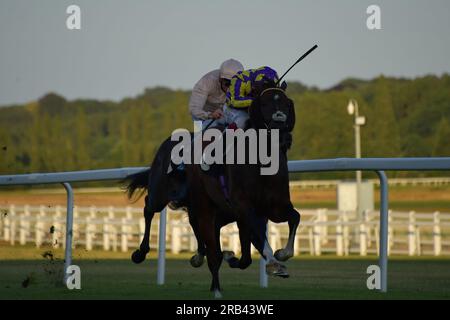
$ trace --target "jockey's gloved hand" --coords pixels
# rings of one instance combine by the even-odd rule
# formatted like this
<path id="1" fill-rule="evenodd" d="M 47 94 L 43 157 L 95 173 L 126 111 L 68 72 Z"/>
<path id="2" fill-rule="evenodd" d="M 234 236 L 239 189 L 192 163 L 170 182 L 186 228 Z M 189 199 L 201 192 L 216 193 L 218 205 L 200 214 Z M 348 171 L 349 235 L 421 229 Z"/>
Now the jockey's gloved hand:
<path id="1" fill-rule="evenodd" d="M 233 122 L 229 124 L 226 129 L 237 130 L 238 128 L 235 122 Z"/>
<path id="2" fill-rule="evenodd" d="M 217 109 L 208 116 L 212 119 L 219 119 L 223 117 L 223 113 L 222 109 Z"/>
<path id="3" fill-rule="evenodd" d="M 286 81 L 284 81 L 280 84 L 280 88 L 284 91 L 286 91 L 288 85 L 287 85 Z"/>

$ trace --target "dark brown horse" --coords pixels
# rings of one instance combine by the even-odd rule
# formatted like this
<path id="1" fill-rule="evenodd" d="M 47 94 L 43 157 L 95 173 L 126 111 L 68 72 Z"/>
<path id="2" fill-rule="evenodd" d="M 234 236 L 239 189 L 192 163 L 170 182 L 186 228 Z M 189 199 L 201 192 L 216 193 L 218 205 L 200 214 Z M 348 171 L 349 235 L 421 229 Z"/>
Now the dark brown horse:
<path id="1" fill-rule="evenodd" d="M 267 272 L 282 276 L 287 275 L 284 267 L 277 262 L 268 243 L 266 235 L 266 225 L 268 218 L 277 223 L 288 221 L 290 226 L 290 234 L 287 248 L 275 253 L 279 260 L 285 260 L 292 256 L 295 233 L 300 217 L 293 207 L 289 196 L 289 182 L 286 152 L 290 142 L 290 134 L 295 124 L 295 113 L 292 101 L 288 99 L 283 90 L 276 88 L 269 88 L 262 91 L 257 97 L 250 108 L 250 127 L 254 129 L 265 129 L 271 132 L 279 131 L 279 146 L 276 150 L 279 154 L 279 168 L 275 175 L 261 175 L 261 164 L 225 165 L 224 175 L 228 191 L 228 198 L 223 194 L 220 184 L 214 176 L 204 174 L 198 166 L 192 164 L 188 170 L 190 209 L 192 215 L 197 217 L 200 239 L 205 242 L 209 267 L 212 274 L 211 290 L 215 292 L 216 296 L 220 296 L 220 289 L 218 271 L 223 257 L 220 248 L 219 234 L 212 231 L 223 213 L 234 217 L 238 225 L 242 251 L 242 256 L 240 260 L 235 259 L 228 261 L 232 267 L 246 268 L 251 263 L 250 244 L 252 243 L 264 258 L 269 261 Z M 263 138 L 258 135 L 258 139 Z"/>
<path id="2" fill-rule="evenodd" d="M 167 139 L 161 146 L 152 164 L 153 170 L 140 173 L 128 177 L 130 181 L 128 188 L 130 197 L 137 188 L 146 188 L 149 192 L 144 210 L 146 225 L 144 237 L 139 250 L 133 253 L 133 261 L 138 263 L 144 260 L 149 248 L 149 233 L 151 220 L 155 212 L 161 211 L 170 200 L 172 188 L 177 186 L 182 179 L 187 178 L 189 189 L 185 204 L 188 209 L 190 221 L 199 243 L 198 254 L 190 261 L 194 265 L 200 265 L 206 252 L 208 265 L 213 277 L 211 287 L 216 296 L 220 295 L 218 271 L 223 257 L 219 239 L 221 226 L 237 220 L 242 250 L 242 259 L 233 258 L 229 260 L 230 266 L 244 269 L 251 263 L 250 246 L 251 241 L 261 254 L 270 261 L 268 271 L 273 271 L 277 275 L 286 275 L 285 269 L 275 261 L 275 257 L 283 262 L 293 255 L 294 237 L 300 218 L 290 202 L 286 152 L 290 144 L 290 135 L 295 123 L 295 115 L 293 103 L 280 88 L 267 88 L 260 91 L 249 111 L 251 128 L 257 129 L 280 130 L 280 147 L 275 151 L 279 153 L 280 168 L 275 175 L 265 176 L 260 175 L 261 165 L 226 165 L 222 174 L 227 185 L 228 195 L 224 194 L 222 185 L 214 175 L 205 174 L 198 165 L 186 165 L 185 178 L 181 172 L 172 173 L 169 180 L 166 173 L 170 163 L 170 153 L 175 143 Z M 285 249 L 278 250 L 274 257 L 265 235 L 267 219 L 277 222 L 288 222 L 290 231 L 288 244 Z"/>

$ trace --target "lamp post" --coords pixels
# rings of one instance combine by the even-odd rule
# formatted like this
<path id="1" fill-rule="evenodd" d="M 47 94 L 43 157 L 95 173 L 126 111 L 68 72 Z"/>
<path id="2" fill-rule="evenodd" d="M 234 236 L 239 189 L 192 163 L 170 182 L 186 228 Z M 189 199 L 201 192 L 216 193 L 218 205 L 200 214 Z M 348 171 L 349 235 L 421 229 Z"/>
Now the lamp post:
<path id="1" fill-rule="evenodd" d="M 355 99 L 350 99 L 349 104 L 348 102 L 347 110 L 350 115 L 354 115 L 354 123 L 355 145 L 355 158 L 361 158 L 361 151 L 360 130 L 360 126 L 365 125 L 366 120 L 364 116 L 359 116 L 358 104 Z M 356 174 L 357 187 L 356 208 L 357 216 L 362 219 L 362 213 L 360 209 L 360 196 L 361 192 L 360 191 L 362 177 L 361 179 L 361 171 L 357 171 Z"/>

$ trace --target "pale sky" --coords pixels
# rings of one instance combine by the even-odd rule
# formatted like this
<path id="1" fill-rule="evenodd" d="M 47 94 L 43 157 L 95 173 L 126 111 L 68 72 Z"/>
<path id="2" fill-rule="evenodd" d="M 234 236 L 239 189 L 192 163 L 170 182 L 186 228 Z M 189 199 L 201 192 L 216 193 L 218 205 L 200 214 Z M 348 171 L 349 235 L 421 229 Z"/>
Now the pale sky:
<path id="1" fill-rule="evenodd" d="M 0 105 L 33 101 L 52 90 L 70 99 L 87 98 L 118 100 L 141 93 L 144 88 L 160 85 L 176 88 L 190 89 L 203 74 L 218 67 L 223 60 L 231 57 L 240 60 L 247 69 L 268 64 L 282 73 L 304 52 L 316 43 L 320 48 L 292 71 L 286 78 L 327 89 L 348 76 L 368 79 L 382 75 L 410 78 L 427 74 L 439 75 L 450 70 L 450 0 L 284 0 L 278 1 L 248 0 L 244 1 L 202 0 L 94 0 L 0 0 Z M 371 4 L 380 5 L 382 30 L 369 31 L 366 26 L 366 8 Z M 67 30 L 66 25 L 66 9 L 71 3 L 81 7 L 81 30 Z"/>

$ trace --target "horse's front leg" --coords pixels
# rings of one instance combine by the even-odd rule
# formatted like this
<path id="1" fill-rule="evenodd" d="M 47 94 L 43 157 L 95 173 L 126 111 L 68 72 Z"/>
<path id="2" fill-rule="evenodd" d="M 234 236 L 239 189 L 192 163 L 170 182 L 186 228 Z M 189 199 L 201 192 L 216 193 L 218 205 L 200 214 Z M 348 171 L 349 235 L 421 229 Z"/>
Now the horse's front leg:
<path id="1" fill-rule="evenodd" d="M 277 261 L 273 254 L 273 251 L 268 241 L 267 234 L 267 218 L 259 216 L 253 211 L 251 211 L 249 217 L 250 218 L 251 234 L 252 243 L 262 256 L 267 262 L 266 267 L 266 273 L 269 275 L 277 276 L 285 278 L 289 277 L 286 267 Z"/>
<path id="2" fill-rule="evenodd" d="M 241 269 L 245 269 L 249 266 L 250 266 L 252 262 L 251 255 L 251 244 L 250 231 L 247 225 L 244 225 L 240 224 L 239 231 L 240 240 L 241 244 L 241 258 L 239 261 L 239 268 Z"/>
<path id="3" fill-rule="evenodd" d="M 274 255 L 277 260 L 282 261 L 286 261 L 294 255 L 294 250 L 295 238 L 297 229 L 300 222 L 300 215 L 292 206 L 287 213 L 287 217 L 289 228 L 289 236 L 288 241 L 285 248 L 277 250 Z"/>
<path id="4" fill-rule="evenodd" d="M 231 268 L 235 268 L 244 269 L 251 265 L 252 261 L 251 256 L 251 227 L 250 229 L 247 213 L 251 209 L 246 205 L 242 205 L 238 206 L 234 206 L 233 210 L 237 219 L 237 224 L 239 232 L 239 238 L 241 246 L 241 258 L 239 259 L 235 257 L 235 253 L 231 251 L 224 251 L 223 256 L 224 260 L 228 263 Z"/>

